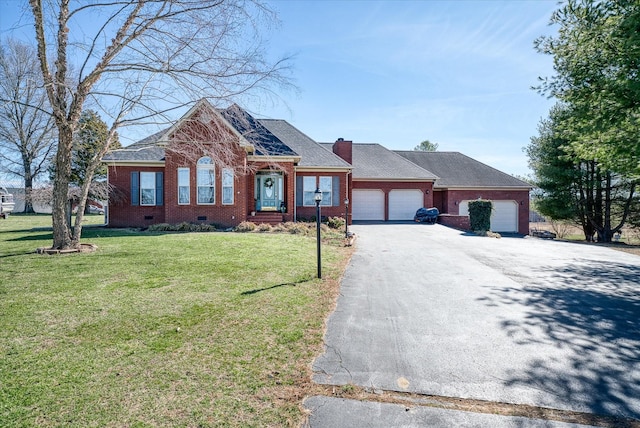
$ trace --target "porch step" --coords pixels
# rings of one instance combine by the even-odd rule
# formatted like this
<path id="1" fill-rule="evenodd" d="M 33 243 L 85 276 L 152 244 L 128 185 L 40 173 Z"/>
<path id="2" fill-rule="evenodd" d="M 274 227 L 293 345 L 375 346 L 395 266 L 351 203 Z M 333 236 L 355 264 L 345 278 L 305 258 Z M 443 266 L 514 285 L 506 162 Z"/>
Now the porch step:
<path id="1" fill-rule="evenodd" d="M 254 216 L 250 216 L 247 220 L 252 222 L 258 224 L 264 223 L 273 225 L 281 223 L 284 221 L 284 215 L 278 212 L 259 212 Z"/>

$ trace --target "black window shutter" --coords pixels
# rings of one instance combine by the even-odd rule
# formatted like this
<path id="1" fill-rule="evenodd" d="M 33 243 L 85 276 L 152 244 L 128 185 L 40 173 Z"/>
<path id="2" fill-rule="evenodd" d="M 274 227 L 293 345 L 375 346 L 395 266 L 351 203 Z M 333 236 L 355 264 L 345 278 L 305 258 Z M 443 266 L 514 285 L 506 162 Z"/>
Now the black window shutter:
<path id="1" fill-rule="evenodd" d="M 340 177 L 338 176 L 333 176 L 332 179 L 332 206 L 340 206 L 342 202 L 340 196 Z"/>
<path id="2" fill-rule="evenodd" d="M 135 171 L 131 172 L 131 205 L 136 206 L 140 204 L 139 199 L 140 194 L 139 181 L 139 173 L 138 171 Z"/>
<path id="3" fill-rule="evenodd" d="M 303 177 L 301 176 L 296 176 L 296 206 L 302 206 L 303 204 Z"/>
<path id="4" fill-rule="evenodd" d="M 157 172 L 156 175 L 156 205 L 158 206 L 162 206 L 163 204 L 163 194 L 164 196 L 163 187 L 163 172 Z"/>

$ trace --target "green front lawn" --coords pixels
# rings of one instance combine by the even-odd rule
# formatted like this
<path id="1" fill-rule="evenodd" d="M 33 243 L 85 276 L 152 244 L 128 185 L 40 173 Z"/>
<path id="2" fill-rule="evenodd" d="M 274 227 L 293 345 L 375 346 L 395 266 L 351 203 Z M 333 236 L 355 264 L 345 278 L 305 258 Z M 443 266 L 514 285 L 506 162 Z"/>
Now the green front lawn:
<path id="1" fill-rule="evenodd" d="M 323 321 L 333 306 L 337 283 L 350 251 L 331 243 L 323 246 L 324 281 L 316 280 L 315 238 L 290 234 L 230 233 L 156 233 L 98 228 L 85 228 L 83 242 L 99 245 L 96 253 L 51 256 L 34 254 L 34 249 L 51 245 L 51 232 L 37 228 L 50 225 L 50 216 L 14 215 L 0 222 L 0 418 L 3 426 L 275 426 L 298 425 L 302 416 L 299 399 L 309 378 L 309 366 L 322 345 Z"/>

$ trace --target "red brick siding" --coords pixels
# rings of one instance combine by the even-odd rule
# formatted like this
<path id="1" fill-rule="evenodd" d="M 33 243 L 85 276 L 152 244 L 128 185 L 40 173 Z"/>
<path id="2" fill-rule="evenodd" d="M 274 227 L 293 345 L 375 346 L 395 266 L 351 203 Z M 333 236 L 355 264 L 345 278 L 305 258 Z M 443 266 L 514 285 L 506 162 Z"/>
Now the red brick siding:
<path id="1" fill-rule="evenodd" d="M 197 203 L 197 160 L 187 160 L 180 156 L 176 156 L 167 150 L 165 165 L 165 199 L 166 213 L 165 218 L 167 223 L 174 224 L 184 222 L 214 224 L 224 227 L 232 227 L 245 220 L 247 211 L 246 202 L 246 181 L 249 177 L 241 171 L 234 171 L 234 202 L 230 205 L 222 205 L 222 168 L 215 167 L 215 192 L 213 205 L 201 205 Z M 189 168 L 190 178 L 190 205 L 178 205 L 178 187 L 177 176 L 178 168 Z"/>
<path id="2" fill-rule="evenodd" d="M 334 143 L 332 147 L 333 153 L 340 157 L 348 163 L 352 165 L 352 141 L 347 141 L 340 139 Z"/>
<path id="3" fill-rule="evenodd" d="M 321 206 L 321 217 L 345 217 L 345 209 L 344 200 L 347 196 L 351 201 L 351 195 L 350 188 L 348 187 L 350 175 L 346 172 L 299 172 L 298 176 L 302 177 L 307 176 L 313 176 L 317 177 L 324 176 L 340 176 L 340 187 L 339 194 L 340 196 L 339 205 L 335 206 Z M 308 219 L 316 216 L 316 207 L 300 206 L 296 206 L 296 212 L 298 219 Z M 315 185 L 319 184 L 318 178 Z M 295 204 L 295 194 L 293 200 Z"/>
<path id="4" fill-rule="evenodd" d="M 442 224 L 446 226 L 451 227 L 462 230 L 470 230 L 470 222 L 468 216 L 462 216 L 447 214 L 443 214 L 438 217 L 438 223 Z"/>
<path id="5" fill-rule="evenodd" d="M 480 198 L 487 200 L 514 200 L 518 205 L 518 233 L 525 235 L 529 234 L 529 192 L 526 190 L 449 190 L 444 192 L 442 211 L 440 212 L 457 215 L 459 214 L 459 202 L 466 200 L 474 200 Z"/>
<path id="6" fill-rule="evenodd" d="M 166 197 L 164 206 L 131 206 L 131 172 L 137 171 L 142 172 L 163 172 L 164 168 L 160 167 L 149 167 L 109 166 L 108 171 L 109 183 L 116 188 L 108 206 L 108 225 L 112 227 L 147 227 L 152 224 L 162 223 L 165 222 L 165 215 Z M 164 183 L 166 196 L 166 187 L 167 182 L 165 174 Z"/>
<path id="7" fill-rule="evenodd" d="M 433 203 L 432 207 L 436 207 L 442 214 L 443 211 L 443 199 L 445 192 L 441 191 L 434 191 L 433 194 Z"/>
<path id="8" fill-rule="evenodd" d="M 434 195 L 433 188 L 433 182 L 387 182 L 365 181 L 353 181 L 353 189 L 378 189 L 383 191 L 385 195 L 385 220 L 388 220 L 389 216 L 389 191 L 396 189 L 415 189 L 420 190 L 423 194 L 423 207 L 433 207 L 433 199 Z"/>

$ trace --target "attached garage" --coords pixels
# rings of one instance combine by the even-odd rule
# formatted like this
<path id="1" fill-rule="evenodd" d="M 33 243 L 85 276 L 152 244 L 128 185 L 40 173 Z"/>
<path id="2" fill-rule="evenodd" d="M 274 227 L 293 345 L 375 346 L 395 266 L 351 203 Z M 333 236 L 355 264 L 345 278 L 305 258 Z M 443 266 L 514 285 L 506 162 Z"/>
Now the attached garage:
<path id="1" fill-rule="evenodd" d="M 383 190 L 359 189 L 354 189 L 352 193 L 352 210 L 353 208 L 352 216 L 353 220 L 385 220 L 385 196 Z"/>
<path id="2" fill-rule="evenodd" d="M 495 232 L 518 232 L 518 206 L 515 200 L 493 200 L 493 210 L 491 218 L 491 230 Z M 461 201 L 459 211 L 460 215 L 468 215 L 468 203 L 472 201 Z"/>
<path id="3" fill-rule="evenodd" d="M 422 191 L 417 189 L 394 189 L 389 192 L 389 220 L 413 220 L 416 211 L 424 205 L 424 199 Z"/>

